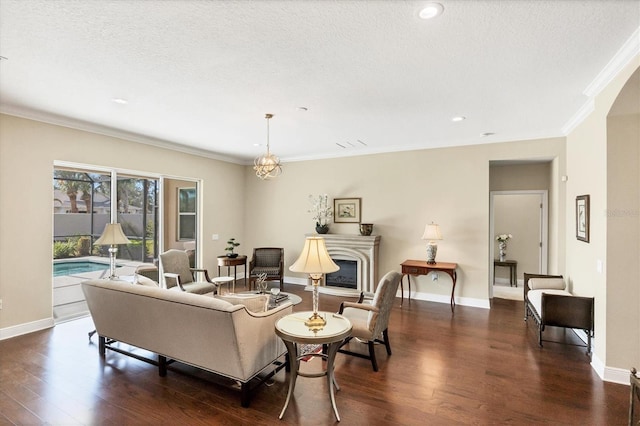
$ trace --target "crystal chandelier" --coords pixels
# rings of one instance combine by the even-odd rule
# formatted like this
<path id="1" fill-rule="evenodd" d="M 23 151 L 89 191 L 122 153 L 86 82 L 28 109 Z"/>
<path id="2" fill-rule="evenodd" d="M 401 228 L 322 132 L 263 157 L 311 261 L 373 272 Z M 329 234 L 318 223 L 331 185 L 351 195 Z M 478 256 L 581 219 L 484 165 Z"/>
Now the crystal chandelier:
<path id="1" fill-rule="evenodd" d="M 269 121 L 273 116 L 273 114 L 266 114 L 265 117 L 267 121 L 267 151 L 265 155 L 258 157 L 254 160 L 254 169 L 256 173 L 256 176 L 263 180 L 275 177 L 281 174 L 282 170 L 279 158 L 270 153 L 269 132 Z"/>

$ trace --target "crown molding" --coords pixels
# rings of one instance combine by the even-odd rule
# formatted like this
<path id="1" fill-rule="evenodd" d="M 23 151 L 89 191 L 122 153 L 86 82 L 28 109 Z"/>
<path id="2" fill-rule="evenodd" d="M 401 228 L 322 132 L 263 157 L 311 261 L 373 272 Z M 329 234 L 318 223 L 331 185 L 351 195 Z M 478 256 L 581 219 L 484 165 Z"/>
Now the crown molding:
<path id="1" fill-rule="evenodd" d="M 561 129 L 563 135 L 566 136 L 570 134 L 574 129 L 594 111 L 595 107 L 595 103 L 593 98 L 589 98 L 583 105 L 569 120 Z"/>
<path id="2" fill-rule="evenodd" d="M 589 97 L 594 97 L 598 95 L 615 77 L 634 57 L 640 53 L 640 27 L 638 27 L 631 36 L 595 78 L 589 86 L 582 92 Z"/>
<path id="3" fill-rule="evenodd" d="M 567 122 L 562 128 L 562 133 L 565 137 L 574 130 L 595 108 L 595 103 L 594 99 L 620 72 L 624 67 L 640 53 L 640 27 L 638 27 L 631 36 L 616 53 L 582 93 L 589 98 L 571 118 Z"/>
<path id="4" fill-rule="evenodd" d="M 207 150 L 181 145 L 177 143 L 169 141 L 145 136 L 109 127 L 44 112 L 30 109 L 26 109 L 8 105 L 2 105 L 0 108 L 0 113 L 27 119 L 69 128 L 121 139 L 165 149 L 221 161 L 237 164 L 244 165 L 246 161 L 235 157 L 221 155 Z"/>

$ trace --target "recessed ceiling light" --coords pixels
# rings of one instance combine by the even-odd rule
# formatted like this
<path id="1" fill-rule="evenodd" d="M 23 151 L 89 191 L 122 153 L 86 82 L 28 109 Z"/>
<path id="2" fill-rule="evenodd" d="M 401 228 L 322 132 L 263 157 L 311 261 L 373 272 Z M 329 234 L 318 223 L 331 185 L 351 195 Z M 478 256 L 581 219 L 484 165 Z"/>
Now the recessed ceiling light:
<path id="1" fill-rule="evenodd" d="M 120 98 L 114 98 L 113 97 L 112 102 L 122 105 L 124 105 L 128 104 L 128 101 L 126 99 Z"/>
<path id="2" fill-rule="evenodd" d="M 486 132 L 481 134 L 481 137 L 486 137 L 495 135 L 495 133 L 491 132 Z"/>
<path id="3" fill-rule="evenodd" d="M 443 5 L 439 3 L 427 3 L 423 9 L 419 13 L 419 17 L 422 19 L 430 19 L 440 15 L 443 13 L 444 9 Z"/>
<path id="4" fill-rule="evenodd" d="M 304 112 L 308 111 L 308 107 L 300 106 L 296 108 L 298 109 L 296 110 L 303 112 Z"/>
<path id="5" fill-rule="evenodd" d="M 467 118 L 464 116 L 455 116 L 451 118 L 451 121 L 456 122 L 460 122 L 465 120 Z"/>
<path id="6" fill-rule="evenodd" d="M 8 60 L 8 58 L 3 56 L 0 56 L 0 60 Z"/>

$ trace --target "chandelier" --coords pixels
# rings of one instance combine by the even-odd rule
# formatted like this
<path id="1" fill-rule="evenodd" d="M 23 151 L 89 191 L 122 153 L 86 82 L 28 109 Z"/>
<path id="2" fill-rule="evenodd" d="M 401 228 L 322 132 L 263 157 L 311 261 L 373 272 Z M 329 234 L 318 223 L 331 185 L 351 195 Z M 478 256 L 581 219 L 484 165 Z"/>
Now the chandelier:
<path id="1" fill-rule="evenodd" d="M 254 169 L 256 173 L 256 176 L 263 180 L 276 177 L 281 174 L 282 170 L 279 158 L 270 153 L 269 132 L 269 121 L 273 116 L 273 114 L 266 114 L 265 117 L 267 121 L 267 151 L 265 155 L 258 157 L 254 160 Z"/>

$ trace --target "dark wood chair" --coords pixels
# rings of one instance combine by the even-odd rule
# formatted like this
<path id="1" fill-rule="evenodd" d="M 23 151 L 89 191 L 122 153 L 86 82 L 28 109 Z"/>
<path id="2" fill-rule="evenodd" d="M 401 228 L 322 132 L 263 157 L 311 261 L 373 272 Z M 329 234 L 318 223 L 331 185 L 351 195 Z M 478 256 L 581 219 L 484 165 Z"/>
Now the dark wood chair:
<path id="1" fill-rule="evenodd" d="M 257 278 L 262 274 L 266 274 L 266 281 L 279 281 L 280 290 L 283 290 L 284 268 L 284 248 L 266 247 L 261 247 L 259 248 L 254 248 L 252 258 L 249 264 L 250 277 L 249 288 L 251 291 Z"/>

